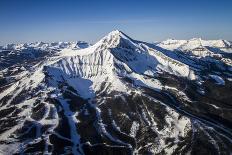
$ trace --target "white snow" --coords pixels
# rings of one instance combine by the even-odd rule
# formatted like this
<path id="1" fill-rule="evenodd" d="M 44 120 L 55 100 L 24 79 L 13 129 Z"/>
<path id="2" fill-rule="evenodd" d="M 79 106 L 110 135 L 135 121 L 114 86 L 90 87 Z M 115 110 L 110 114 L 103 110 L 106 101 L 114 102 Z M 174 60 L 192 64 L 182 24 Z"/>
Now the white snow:
<path id="1" fill-rule="evenodd" d="M 80 144 L 80 136 L 77 132 L 77 124 L 79 121 L 76 117 L 76 113 L 71 112 L 70 107 L 69 109 L 69 104 L 62 98 L 60 98 L 59 101 L 62 105 L 64 112 L 64 113 L 67 118 L 69 123 L 71 139 L 73 143 L 73 145 L 72 150 L 73 154 L 77 155 L 81 153 L 78 153 L 77 148 L 83 155 L 83 151 L 82 148 Z M 78 146 L 80 147 L 77 147 Z"/>
<path id="2" fill-rule="evenodd" d="M 79 78 L 71 78 L 67 80 L 67 83 L 75 89 L 81 97 L 86 98 L 93 98 L 94 96 L 94 92 L 92 88 L 92 81 L 91 81 L 87 79 Z"/>
<path id="3" fill-rule="evenodd" d="M 61 42 L 55 42 L 49 43 L 39 42 L 27 43 L 11 44 L 4 45 L 1 49 L 6 50 L 20 50 L 34 48 L 32 49 L 49 50 L 66 49 L 64 48 L 71 49 L 79 49 L 86 48 L 90 46 L 91 45 L 85 42 L 80 41 L 76 42 L 63 42 L 59 41 Z"/>
<path id="4" fill-rule="evenodd" d="M 134 121 L 133 121 L 130 131 L 130 135 L 129 133 L 130 136 L 135 138 L 136 135 L 138 130 L 139 130 L 139 126 L 140 126 L 138 122 Z"/>
<path id="5" fill-rule="evenodd" d="M 156 79 L 157 74 L 163 71 L 192 80 L 196 79 L 195 71 L 187 64 L 176 58 L 169 55 L 161 49 L 155 49 L 144 43 L 132 40 L 121 32 L 116 30 L 110 33 L 98 42 L 92 46 L 88 46 L 87 44 L 78 42 L 68 42 L 44 43 L 40 42 L 31 44 L 8 45 L 3 48 L 16 50 L 31 47 L 41 49 L 61 49 L 63 50 L 50 57 L 46 60 L 34 66 L 28 71 L 24 68 L 20 68 L 24 71 L 14 77 L 18 81 L 13 83 L 2 92 L 0 94 L 0 99 L 8 95 L 12 96 L 10 100 L 5 105 L 0 108 L 0 110 L 7 109 L 13 99 L 23 91 L 30 91 L 36 88 L 41 88 L 35 94 L 43 93 L 40 99 L 45 99 L 49 93 L 49 97 L 59 99 L 61 106 L 57 109 L 53 106 L 43 101 L 45 105 L 45 113 L 42 119 L 36 122 L 30 117 L 33 104 L 37 98 L 27 99 L 18 104 L 16 108 L 20 108 L 25 105 L 29 107 L 22 111 L 19 115 L 26 118 L 25 120 L 34 121 L 37 129 L 37 137 L 41 136 L 40 129 L 42 125 L 53 125 L 49 130 L 52 131 L 58 123 L 58 118 L 57 111 L 64 110 L 65 117 L 67 118 L 70 127 L 71 139 L 66 138 L 56 133 L 58 137 L 71 141 L 73 144 L 72 149 L 74 154 L 78 154 L 77 149 L 81 151 L 80 144 L 80 136 L 77 132 L 77 125 L 79 121 L 76 117 L 78 113 L 72 112 L 67 101 L 63 98 L 57 83 L 62 82 L 70 86 L 76 90 L 78 94 L 73 93 L 87 99 L 94 99 L 96 92 L 100 93 L 105 92 L 117 91 L 126 94 L 131 92 L 127 85 L 123 82 L 122 78 L 128 78 L 132 80 L 132 85 L 146 87 L 156 90 L 169 89 L 176 92 L 186 101 L 191 102 L 183 90 L 177 90 L 176 88 L 162 85 L 160 81 Z M 147 124 L 157 133 L 159 141 L 161 145 L 156 148 L 159 152 L 163 148 L 167 147 L 164 142 L 165 137 L 173 137 L 177 142 L 180 135 L 184 136 L 189 129 L 191 124 L 189 119 L 185 117 L 179 118 L 179 114 L 167 107 L 168 114 L 165 118 L 167 128 L 163 129 L 162 131 L 158 131 L 157 127 L 157 123 L 153 118 L 153 114 L 145 107 L 142 111 L 141 115 Z M 207 46 L 224 48 L 230 43 L 223 40 L 207 41 L 198 38 L 189 40 L 167 40 L 157 45 L 168 50 L 180 50 L 187 51 L 201 58 L 214 54 L 206 48 Z M 122 145 L 129 145 L 111 135 L 101 117 L 101 109 L 95 105 L 97 116 L 97 130 L 111 140 Z M 22 127 L 23 122 L 19 121 L 17 125 L 0 135 L 0 139 L 7 139 L 13 132 Z M 135 138 L 140 126 L 139 122 L 133 121 L 131 127 L 129 135 Z M 225 85 L 225 81 L 219 75 L 208 75 L 220 85 Z M 50 110 L 53 110 L 53 118 L 50 120 L 45 120 Z M 115 120 L 111 118 L 112 124 L 115 129 L 121 131 Z M 49 87 L 46 86 L 45 80 L 45 73 L 49 74 Z M 172 153 L 176 146 L 174 144 L 170 149 L 166 149 L 166 153 Z M 19 148 L 18 142 L 13 145 L 9 145 L 13 149 Z M 138 89 L 132 91 L 141 95 L 143 92 Z M 10 147 L 1 145 L 2 152 Z M 196 90 L 203 95 L 205 93 L 203 89 Z M 47 148 L 49 143 L 48 137 L 45 137 Z M 88 115 L 90 113 L 85 109 L 84 114 Z M 129 119 L 129 115 L 123 114 L 124 117 Z M 203 51 L 198 52 L 199 48 Z M 1 72 L 8 71 L 6 69 Z M 45 150 L 45 154 L 49 151 Z M 16 67 L 15 71 L 19 70 Z M 219 108 L 213 105 L 214 108 Z"/>
<path id="6" fill-rule="evenodd" d="M 205 47 L 225 48 L 231 45 L 230 42 L 229 42 L 225 40 L 204 40 L 200 38 L 192 38 L 194 39 L 186 40 L 181 40 L 169 39 L 165 41 L 161 42 L 158 44 L 157 45 L 163 48 L 171 50 L 180 49 L 184 50 L 188 50 L 195 49 L 195 48 L 204 46 Z"/>
<path id="7" fill-rule="evenodd" d="M 213 74 L 209 75 L 210 77 L 216 81 L 218 85 L 225 85 L 225 81 L 224 81 L 222 77 L 221 79 L 221 77 L 217 75 L 211 75 Z"/>

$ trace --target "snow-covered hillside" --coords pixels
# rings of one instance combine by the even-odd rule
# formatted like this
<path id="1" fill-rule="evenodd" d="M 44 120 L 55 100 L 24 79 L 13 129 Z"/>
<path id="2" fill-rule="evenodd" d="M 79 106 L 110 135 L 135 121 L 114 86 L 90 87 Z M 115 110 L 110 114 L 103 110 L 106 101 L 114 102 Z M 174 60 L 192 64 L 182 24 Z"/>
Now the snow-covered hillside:
<path id="1" fill-rule="evenodd" d="M 213 153 L 220 154 L 232 154 L 231 102 L 232 82 L 231 43 L 225 40 L 211 41 L 205 41 L 200 39 L 184 40 L 168 40 L 157 44 L 153 44 L 135 40 L 120 31 L 116 30 L 111 32 L 91 46 L 87 43 L 83 42 L 67 43 L 63 42 L 55 43 L 35 43 L 3 46 L 1 50 L 0 77 L 0 153 L 5 154 L 21 153 L 26 154 L 197 154 Z M 18 55 L 22 60 L 16 59 Z"/>

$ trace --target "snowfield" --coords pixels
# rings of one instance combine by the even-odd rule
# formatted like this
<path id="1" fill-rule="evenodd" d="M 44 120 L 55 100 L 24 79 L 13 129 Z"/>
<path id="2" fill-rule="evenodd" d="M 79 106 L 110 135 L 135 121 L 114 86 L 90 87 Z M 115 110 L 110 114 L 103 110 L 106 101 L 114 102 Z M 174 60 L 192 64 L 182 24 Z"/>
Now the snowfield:
<path id="1" fill-rule="evenodd" d="M 124 154 L 203 154 L 207 153 L 227 155 L 232 153 L 231 103 L 232 81 L 232 62 L 231 55 L 232 47 L 231 42 L 224 40 L 203 40 L 199 38 L 188 40 L 175 40 L 171 39 L 155 44 L 134 40 L 122 32 L 117 30 L 111 32 L 93 45 L 83 42 L 67 42 L 45 43 L 41 42 L 22 44 L 9 44 L 0 48 L 0 154 Z"/>

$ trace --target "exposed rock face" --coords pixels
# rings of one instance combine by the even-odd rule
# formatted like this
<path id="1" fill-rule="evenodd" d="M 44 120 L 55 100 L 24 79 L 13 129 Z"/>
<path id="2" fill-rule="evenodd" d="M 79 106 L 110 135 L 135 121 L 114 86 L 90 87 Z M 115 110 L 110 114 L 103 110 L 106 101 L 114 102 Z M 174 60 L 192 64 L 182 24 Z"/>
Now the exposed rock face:
<path id="1" fill-rule="evenodd" d="M 0 154 L 135 154 L 232 154 L 232 148 L 232 117 L 231 110 L 232 88 L 231 45 L 229 41 L 203 41 L 199 38 L 188 41 L 169 40 L 155 45 L 134 40 L 117 30 L 110 33 L 94 45 L 75 48 L 69 46 L 54 48 L 45 48 L 39 51 L 31 48 L 31 53 L 43 51 L 43 55 L 28 59 L 27 63 L 19 65 L 19 61 L 10 56 L 9 52 L 15 53 L 16 49 L 10 49 L 2 48 L 1 55 L 4 55 L 2 63 L 8 65 L 1 65 L 0 78 Z M 16 50 L 20 54 L 24 50 L 30 49 L 21 47 Z"/>

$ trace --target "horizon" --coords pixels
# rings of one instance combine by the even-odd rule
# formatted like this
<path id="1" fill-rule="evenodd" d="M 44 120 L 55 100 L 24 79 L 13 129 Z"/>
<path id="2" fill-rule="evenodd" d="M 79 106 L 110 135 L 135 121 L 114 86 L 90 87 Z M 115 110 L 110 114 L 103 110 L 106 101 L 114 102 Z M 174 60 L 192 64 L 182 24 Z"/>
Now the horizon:
<path id="1" fill-rule="evenodd" d="M 145 2 L 135 2 L 131 0 L 124 1 L 120 0 L 116 2 L 111 0 L 108 1 L 104 0 L 100 2 L 72 1 L 74 0 L 66 1 L 62 0 L 56 1 L 35 0 L 35 1 L 26 0 L 22 1 L 12 0 L 2 0 L 0 3 L 0 16 L 1 20 L 0 29 L 0 45 L 14 43 L 49 42 L 57 42 L 84 41 L 93 44 L 113 30 L 118 29 L 134 39 L 149 42 L 157 42 L 166 40 L 170 38 L 181 40 L 188 40 L 194 38 L 201 38 L 204 40 L 218 40 L 220 39 L 232 41 L 232 33 L 231 29 L 232 25 L 232 12 L 231 8 L 232 2 L 227 0 L 215 2 L 207 0 L 202 1 L 198 0 L 185 2 L 184 0 L 174 1 L 158 1 L 154 2 L 150 0 Z"/>
<path id="2" fill-rule="evenodd" d="M 78 42 L 84 42 L 90 44 L 91 46 L 95 44 L 106 36 L 110 33 L 114 31 L 119 31 L 131 38 L 131 37 L 122 31 L 120 30 L 114 29 L 116 30 L 113 30 L 107 33 L 99 38 L 94 42 L 88 42 L 84 40 L 78 40 L 64 41 L 66 40 L 60 41 L 62 40 L 58 41 L 60 40 L 55 41 L 51 41 L 45 42 L 47 41 L 42 41 L 26 42 L 22 42 L 12 43 L 0 44 L 0 46 L 8 45 L 13 44 L 23 44 L 38 43 L 38 42 L 45 43 L 49 43 L 47 44 L 53 43 L 63 42 L 62 43 L 68 42 L 66 43 L 75 42 L 73 43 Z M 199 38 L 194 37 L 196 38 L 182 39 L 168 38 L 164 40 L 149 42 L 148 40 L 148 43 L 157 43 L 169 40 L 189 40 L 198 39 L 210 41 L 219 40 L 224 40 L 226 39 L 207 39 L 199 37 Z M 132 38 L 134 40 L 141 41 L 143 40 L 139 40 L 135 38 Z M 225 40 L 227 41 L 231 42 L 231 40 Z"/>

